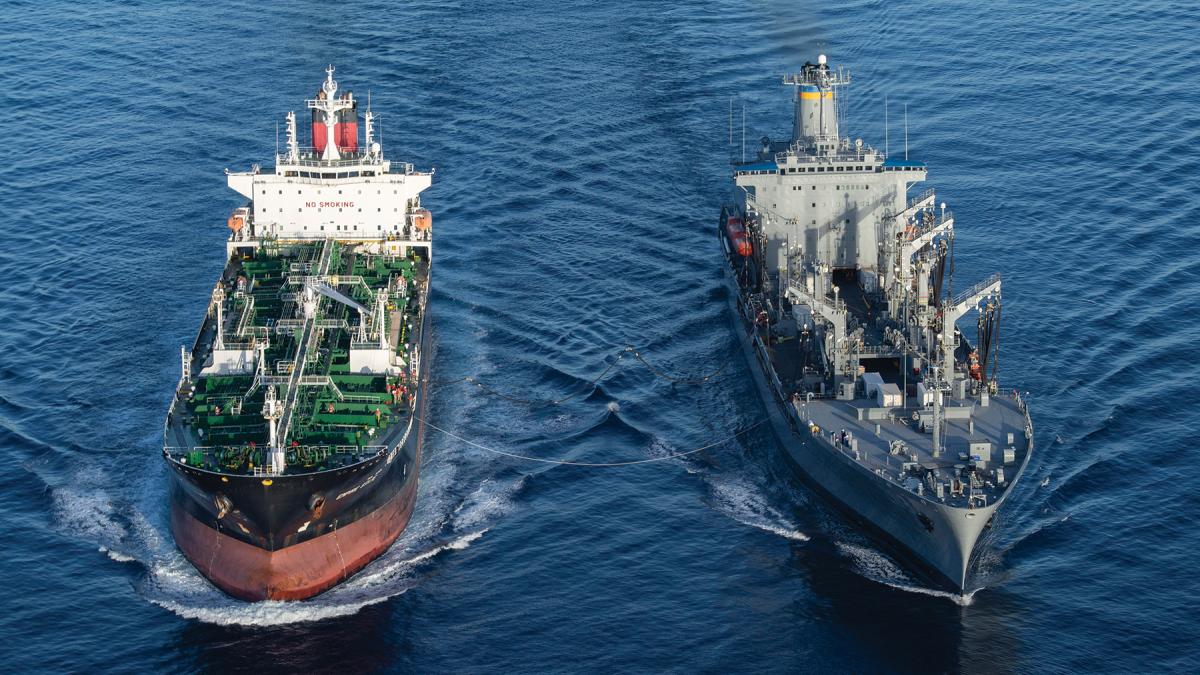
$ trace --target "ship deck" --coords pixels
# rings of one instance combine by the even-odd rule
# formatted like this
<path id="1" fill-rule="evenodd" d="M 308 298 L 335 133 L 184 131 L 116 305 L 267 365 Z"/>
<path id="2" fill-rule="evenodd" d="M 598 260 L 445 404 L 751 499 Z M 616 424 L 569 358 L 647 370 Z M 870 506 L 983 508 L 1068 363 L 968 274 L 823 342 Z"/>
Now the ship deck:
<path id="1" fill-rule="evenodd" d="M 285 412 L 279 428 L 286 429 L 287 473 L 302 473 L 343 467 L 375 455 L 399 429 L 408 427 L 415 384 L 412 362 L 420 341 L 424 296 L 429 271 L 427 250 L 412 246 L 404 255 L 386 255 L 378 244 L 354 244 L 323 240 L 264 245 L 254 249 L 236 248 L 220 278 L 223 345 L 218 345 L 215 297 L 190 356 L 192 379 L 181 386 L 167 422 L 166 454 L 195 467 L 230 474 L 261 473 L 269 463 L 269 423 L 263 412 L 268 389 L 274 385 Z M 316 281 L 334 294 L 310 293 L 317 309 L 309 316 L 304 310 L 306 285 Z M 386 309 L 379 317 L 378 292 L 387 292 Z M 370 316 L 334 297 L 335 293 L 369 311 Z M 355 353 L 370 355 L 369 364 L 355 363 Z M 365 321 L 365 336 L 360 333 L 360 321 Z"/>
<path id="2" fill-rule="evenodd" d="M 944 504 L 961 507 L 994 504 L 1017 476 L 1028 451 L 1027 420 L 1023 405 L 1015 395 L 989 397 L 988 405 L 983 406 L 978 398 L 948 399 L 942 413 L 946 415 L 940 440 L 941 452 L 936 458 L 932 452 L 931 407 L 921 407 L 915 397 L 906 397 L 905 406 L 880 409 L 872 399 L 862 398 L 846 401 L 830 399 L 796 400 L 792 403 L 800 420 L 810 425 L 809 432 L 820 436 L 838 451 L 878 476 Z M 986 450 L 981 454 L 980 443 L 986 444 Z"/>
<path id="3" fill-rule="evenodd" d="M 800 423 L 864 469 L 917 494 L 940 503 L 958 507 L 984 506 L 999 501 L 1019 475 L 1032 445 L 1027 433 L 1030 425 L 1023 400 L 1014 391 L 983 397 L 979 383 L 969 383 L 954 396 L 945 391 L 939 416 L 941 420 L 940 451 L 933 456 L 933 410 L 929 400 L 921 401 L 917 377 L 906 377 L 911 364 L 904 352 L 887 343 L 872 298 L 854 281 L 844 277 L 835 281 L 849 314 L 848 329 L 861 329 L 861 364 L 865 372 L 877 374 L 884 384 L 895 385 L 893 405 L 883 406 L 865 390 L 861 377 L 852 400 L 838 400 L 822 388 L 820 340 L 803 339 L 790 329 L 777 336 L 766 351 L 783 392 L 788 393 Z M 959 364 L 958 380 L 966 377 L 966 364 Z"/>

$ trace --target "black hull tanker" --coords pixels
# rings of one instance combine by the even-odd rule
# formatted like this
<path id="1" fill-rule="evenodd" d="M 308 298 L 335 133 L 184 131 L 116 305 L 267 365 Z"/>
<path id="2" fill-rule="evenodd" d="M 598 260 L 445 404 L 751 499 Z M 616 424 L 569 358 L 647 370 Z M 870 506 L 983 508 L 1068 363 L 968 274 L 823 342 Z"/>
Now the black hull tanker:
<path id="1" fill-rule="evenodd" d="M 723 208 L 718 225 L 734 322 L 742 333 L 753 380 L 770 413 L 774 433 L 807 482 L 888 543 L 915 569 L 959 594 L 968 592 L 978 541 L 1012 491 L 1033 453 L 1032 423 L 1020 394 L 1000 389 L 997 378 L 1000 278 L 994 275 L 957 294 L 953 292 L 954 218 L 929 190 L 910 199 L 909 186 L 926 178 L 925 164 L 893 157 L 840 135 L 836 90 L 850 81 L 848 72 L 829 69 L 823 56 L 783 82 L 796 87 L 795 121 L 789 141 L 765 140 L 755 159 L 734 165 L 739 198 Z M 973 346 L 958 328 L 961 318 L 976 313 L 977 341 Z"/>
<path id="2" fill-rule="evenodd" d="M 339 95 L 331 66 L 319 92 L 307 103 L 312 112 L 312 147 L 298 145 L 295 113 L 287 115 L 287 152 L 276 156 L 275 170 L 228 173 L 230 186 L 251 200 L 229 218 L 228 262 L 213 292 L 209 310 L 193 347 L 181 350 L 182 375 L 164 427 L 164 457 L 170 469 L 171 526 L 179 548 L 205 577 L 230 595 L 247 600 L 295 600 L 313 596 L 345 580 L 386 550 L 406 528 L 414 508 L 423 442 L 431 331 L 428 301 L 432 257 L 431 214 L 420 207 L 419 193 L 430 185 L 431 175 L 386 160 L 374 136 L 374 114 L 366 110 L 364 143 L 359 146 L 357 101 L 350 92 Z"/>

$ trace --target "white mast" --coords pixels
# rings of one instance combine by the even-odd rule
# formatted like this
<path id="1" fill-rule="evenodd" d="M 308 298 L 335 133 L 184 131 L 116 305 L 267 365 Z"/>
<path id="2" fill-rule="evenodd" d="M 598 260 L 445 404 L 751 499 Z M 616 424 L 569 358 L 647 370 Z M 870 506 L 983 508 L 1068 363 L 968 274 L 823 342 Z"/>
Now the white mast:
<path id="1" fill-rule="evenodd" d="M 225 298 L 225 292 L 222 285 L 218 283 L 212 294 L 212 304 L 215 308 L 216 314 L 216 332 L 214 348 L 218 350 L 226 349 L 223 336 L 223 302 Z"/>
<path id="2" fill-rule="evenodd" d="M 348 99 L 337 99 L 336 95 L 338 86 L 333 77 L 334 67 L 330 64 L 326 70 L 327 78 L 323 84 L 319 97 L 307 101 L 307 106 L 311 109 L 321 110 L 324 114 L 324 120 L 326 127 L 326 143 L 321 159 L 331 161 L 340 159 L 340 155 L 335 138 L 335 129 L 337 122 L 337 113 L 353 107 L 353 101 Z"/>
<path id="3" fill-rule="evenodd" d="M 382 350 L 387 348 L 386 336 L 385 332 L 386 324 L 386 316 L 388 293 L 386 289 L 381 289 L 376 295 L 375 323 L 379 341 L 379 346 Z"/>
<path id="4" fill-rule="evenodd" d="M 287 124 L 286 128 L 288 153 L 285 160 L 289 163 L 296 163 L 299 159 L 299 149 L 297 137 L 296 122 L 295 112 L 289 112 L 287 115 Z"/>
<path id="5" fill-rule="evenodd" d="M 372 157 L 378 154 L 373 147 L 374 137 L 374 124 L 375 116 L 371 108 L 371 94 L 368 89 L 368 96 L 367 109 L 364 116 L 365 133 L 364 142 L 364 148 L 366 153 Z"/>
<path id="6" fill-rule="evenodd" d="M 285 453 L 282 447 L 282 439 L 277 438 L 277 424 L 283 413 L 283 403 L 277 398 L 275 385 L 270 385 L 266 391 L 262 415 L 269 421 L 269 445 L 271 454 L 272 472 L 279 475 L 286 469 L 286 462 Z"/>

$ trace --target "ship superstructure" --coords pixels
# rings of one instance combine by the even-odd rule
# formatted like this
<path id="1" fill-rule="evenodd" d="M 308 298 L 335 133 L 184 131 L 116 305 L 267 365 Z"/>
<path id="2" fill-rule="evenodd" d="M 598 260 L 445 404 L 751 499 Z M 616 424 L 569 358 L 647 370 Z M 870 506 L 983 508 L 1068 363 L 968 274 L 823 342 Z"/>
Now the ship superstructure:
<path id="1" fill-rule="evenodd" d="M 171 470 L 171 523 L 179 548 L 210 581 L 233 596 L 249 600 L 306 598 L 347 578 L 387 548 L 406 527 L 415 499 L 424 430 L 423 413 L 430 352 L 428 299 L 432 254 L 432 219 L 418 197 L 431 184 L 432 174 L 386 158 L 377 136 L 377 118 L 368 104 L 359 145 L 358 101 L 351 92 L 340 93 L 331 65 L 317 94 L 305 103 L 311 114 L 311 145 L 301 147 L 296 113 L 286 115 L 286 144 L 271 169 L 226 173 L 229 186 L 250 201 L 228 217 L 227 263 L 211 294 L 208 311 L 193 346 L 181 350 L 182 374 L 165 423 L 163 454 Z"/>
<path id="2" fill-rule="evenodd" d="M 791 459 L 813 485 L 898 548 L 900 554 L 956 590 L 964 593 L 977 541 L 1020 476 L 1032 452 L 1032 424 L 1021 396 L 1001 389 L 997 380 L 1001 278 L 993 276 L 962 290 L 954 289 L 954 217 L 930 190 L 911 197 L 910 189 L 928 176 L 925 163 L 893 157 L 841 134 L 838 92 L 851 81 L 848 71 L 830 68 L 823 56 L 782 81 L 795 89 L 795 118 L 789 141 L 764 140 L 754 160 L 734 164 L 738 199 L 722 209 L 719 228 L 737 321 L 751 336 L 746 348 L 758 389 L 773 412 L 772 425 Z M 968 315 L 976 317 L 974 343 L 958 327 Z"/>

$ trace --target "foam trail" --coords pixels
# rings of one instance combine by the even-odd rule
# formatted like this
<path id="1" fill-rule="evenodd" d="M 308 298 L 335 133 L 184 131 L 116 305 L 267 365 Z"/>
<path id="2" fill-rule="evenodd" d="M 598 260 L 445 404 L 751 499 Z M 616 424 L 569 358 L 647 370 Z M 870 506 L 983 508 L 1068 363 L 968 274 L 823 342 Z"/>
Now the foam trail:
<path id="1" fill-rule="evenodd" d="M 843 555 L 851 559 L 855 571 L 865 578 L 902 591 L 947 599 L 964 607 L 972 604 L 978 589 L 962 595 L 922 586 L 910 577 L 892 560 L 876 550 L 863 546 L 847 542 L 836 542 L 836 546 Z"/>
<path id="2" fill-rule="evenodd" d="M 676 462 L 689 474 L 702 476 L 712 492 L 710 505 L 723 514 L 742 524 L 762 530 L 793 541 L 807 541 L 811 538 L 780 511 L 769 504 L 761 489 L 743 478 L 736 478 L 700 468 L 697 463 L 688 458 L 676 458 Z M 654 438 L 648 449 L 649 454 L 656 457 L 669 456 L 679 451 L 662 439 Z M 760 485 L 767 483 L 763 478 L 754 482 Z"/>
<path id="3" fill-rule="evenodd" d="M 182 597 L 150 597 L 150 601 L 182 617 L 219 625 L 270 626 L 316 621 L 355 614 L 366 607 L 380 603 L 402 594 L 415 584 L 409 572 L 419 565 L 445 551 L 465 549 L 485 534 L 486 529 L 467 534 L 406 559 L 389 563 L 381 569 L 356 577 L 313 599 L 302 601 L 270 601 L 247 603 L 229 598 L 202 579 L 181 556 L 150 571 L 157 588 L 181 592 Z M 393 583 L 399 576 L 401 583 Z"/>
<path id="4" fill-rule="evenodd" d="M 59 486 L 47 481 L 51 488 L 53 521 L 57 528 L 74 536 L 82 536 L 108 548 L 118 545 L 128 537 L 129 533 L 122 521 L 117 504 L 106 488 L 109 480 L 98 466 L 91 465 L 77 471 Z"/>
<path id="5" fill-rule="evenodd" d="M 456 530 L 474 529 L 484 523 L 494 522 L 512 511 L 515 507 L 514 495 L 524 487 L 527 476 L 523 476 L 507 486 L 499 486 L 491 479 L 484 479 L 476 490 L 467 496 L 451 513 L 451 523 Z"/>
<path id="6" fill-rule="evenodd" d="M 124 487 L 108 479 L 101 467 L 90 465 L 61 480 L 47 481 L 51 489 L 53 526 L 94 542 L 98 551 L 117 563 L 134 563 L 143 567 L 145 575 L 136 587 L 146 600 L 182 617 L 219 625 L 269 626 L 316 621 L 353 614 L 406 592 L 419 582 L 420 568 L 444 552 L 465 550 L 487 532 L 491 524 L 516 508 L 514 496 L 524 484 L 524 477 L 504 483 L 484 478 L 477 489 L 454 505 L 454 489 L 459 483 L 456 467 L 448 466 L 423 478 L 417 511 L 403 535 L 387 552 L 349 580 L 310 600 L 294 602 L 273 601 L 248 603 L 233 599 L 211 585 L 176 548 L 158 499 L 158 483 L 144 495 L 139 490 L 145 483 Z"/>
<path id="7" fill-rule="evenodd" d="M 106 554 L 109 558 L 117 562 L 125 563 L 126 562 L 137 562 L 137 558 L 135 556 L 129 555 L 102 545 L 97 549 L 102 553 Z"/>
<path id="8" fill-rule="evenodd" d="M 714 478 L 709 481 L 713 496 L 714 505 L 722 512 L 740 523 L 795 541 L 807 541 L 811 538 L 799 530 L 797 526 L 767 502 L 761 492 L 741 479 Z"/>

